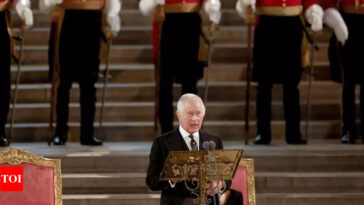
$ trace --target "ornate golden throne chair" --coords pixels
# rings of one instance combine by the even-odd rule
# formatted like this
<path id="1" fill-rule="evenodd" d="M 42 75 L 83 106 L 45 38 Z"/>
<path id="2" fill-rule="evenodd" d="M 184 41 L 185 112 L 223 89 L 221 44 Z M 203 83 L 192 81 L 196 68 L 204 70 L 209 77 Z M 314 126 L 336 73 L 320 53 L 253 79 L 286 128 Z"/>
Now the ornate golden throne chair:
<path id="1" fill-rule="evenodd" d="M 254 170 L 254 159 L 242 158 L 240 162 L 234 177 L 230 188 L 241 193 L 243 197 L 243 204 L 241 205 L 256 205 L 255 187 Z"/>
<path id="2" fill-rule="evenodd" d="M 0 153 L 0 176 L 1 174 L 1 168 L 12 167 L 22 167 L 23 171 L 23 176 L 22 180 L 23 186 L 23 191 L 0 191 L 0 204 L 3 205 L 62 205 L 62 193 L 61 170 L 61 163 L 59 159 L 50 159 L 35 155 L 31 153 L 15 148 L 10 148 L 5 151 Z"/>

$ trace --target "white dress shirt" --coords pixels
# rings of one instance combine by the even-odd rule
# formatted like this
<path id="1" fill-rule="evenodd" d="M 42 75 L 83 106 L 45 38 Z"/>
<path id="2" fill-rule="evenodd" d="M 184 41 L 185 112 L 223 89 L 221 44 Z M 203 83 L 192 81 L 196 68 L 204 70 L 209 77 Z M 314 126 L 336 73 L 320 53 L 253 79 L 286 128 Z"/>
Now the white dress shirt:
<path id="1" fill-rule="evenodd" d="M 193 150 L 191 148 L 191 138 L 189 137 L 191 134 L 187 132 L 187 131 L 183 129 L 181 125 L 179 127 L 179 131 L 181 134 L 183 138 L 189 149 L 189 150 Z M 199 133 L 198 131 L 192 134 L 194 139 L 196 142 L 198 150 L 200 150 L 199 145 L 200 147 L 199 142 L 200 142 L 199 140 L 200 136 L 199 138 Z"/>
<path id="2" fill-rule="evenodd" d="M 190 151 L 191 149 L 191 138 L 189 137 L 191 134 L 187 132 L 187 131 L 183 129 L 181 125 L 179 127 L 179 131 L 183 138 L 185 142 L 189 149 Z M 198 150 L 199 150 L 199 133 L 198 131 L 192 134 L 194 139 L 196 142 Z M 173 188 L 175 187 L 175 183 L 174 185 L 169 179 L 169 183 L 172 189 Z"/>

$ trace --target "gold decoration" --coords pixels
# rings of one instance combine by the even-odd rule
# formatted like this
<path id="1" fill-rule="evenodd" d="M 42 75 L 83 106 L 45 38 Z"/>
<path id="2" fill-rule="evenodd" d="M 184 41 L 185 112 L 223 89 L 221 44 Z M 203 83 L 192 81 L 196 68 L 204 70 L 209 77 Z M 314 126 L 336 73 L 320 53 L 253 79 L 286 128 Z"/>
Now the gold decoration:
<path id="1" fill-rule="evenodd" d="M 301 14 L 303 10 L 303 6 L 298 6 L 280 7 L 263 6 L 261 7 L 257 7 L 257 15 L 263 15 L 282 16 L 297 16 Z"/>
<path id="2" fill-rule="evenodd" d="M 169 180 L 173 181 L 176 180 L 180 181 L 183 180 L 187 190 L 189 190 L 192 194 L 196 196 L 195 203 L 197 203 L 205 205 L 208 201 L 206 194 L 206 184 L 212 181 L 231 180 L 239 163 L 243 150 L 214 150 L 212 151 L 178 151 L 170 152 L 164 166 L 163 172 L 159 180 Z M 192 181 L 193 186 L 190 186 L 186 181 Z"/>
<path id="3" fill-rule="evenodd" d="M 364 14 L 364 8 L 363 4 L 359 6 L 358 4 L 358 6 L 352 5 L 343 5 L 342 3 L 341 8 L 340 10 L 345 13 L 356 14 Z"/>
<path id="4" fill-rule="evenodd" d="M 1 2 L 0 3 L 0 11 L 3 11 L 8 10 L 11 4 L 12 3 L 8 0 Z"/>
<path id="5" fill-rule="evenodd" d="M 34 165 L 41 166 L 52 167 L 54 171 L 54 185 L 55 201 L 55 205 L 62 205 L 62 191 L 61 168 L 61 160 L 59 159 L 50 159 L 35 155 L 29 152 L 23 151 L 17 148 L 12 147 L 3 152 L 0 153 L 0 164 L 7 163 L 11 165 L 19 165 L 22 163 L 29 163 Z"/>
<path id="6" fill-rule="evenodd" d="M 199 12 L 201 7 L 200 8 L 200 3 L 179 3 L 175 4 L 168 4 L 164 6 L 165 8 L 165 13 L 188 13 Z"/>
<path id="7" fill-rule="evenodd" d="M 248 175 L 247 178 L 248 182 L 248 204 L 251 205 L 256 205 L 256 201 L 255 186 L 254 166 L 254 159 L 248 158 L 242 158 L 240 161 L 239 166 L 243 166 L 247 167 L 247 171 Z"/>

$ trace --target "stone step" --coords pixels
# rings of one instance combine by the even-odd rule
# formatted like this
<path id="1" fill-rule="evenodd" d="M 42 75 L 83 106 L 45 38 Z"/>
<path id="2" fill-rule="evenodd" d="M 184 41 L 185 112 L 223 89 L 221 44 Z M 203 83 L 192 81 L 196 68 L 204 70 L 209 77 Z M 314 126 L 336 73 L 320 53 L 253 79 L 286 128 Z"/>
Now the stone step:
<path id="1" fill-rule="evenodd" d="M 315 205 L 339 205 L 345 204 L 358 205 L 363 203 L 364 197 L 364 193 L 328 193 L 324 194 L 320 193 L 304 193 L 298 194 L 282 193 L 274 194 L 267 193 L 269 194 L 258 194 L 256 200 L 258 205 L 280 205 L 284 204 L 291 205 L 308 205 L 306 204 Z"/>
<path id="2" fill-rule="evenodd" d="M 141 14 L 139 10 L 133 9 L 123 9 L 120 15 L 121 23 L 122 26 L 152 26 L 152 22 L 153 18 L 149 17 L 146 17 Z M 237 13 L 234 9 L 221 9 L 222 15 L 221 20 L 218 26 L 245 26 L 243 19 L 240 18 Z M 42 13 L 37 9 L 33 9 L 34 21 L 33 28 L 49 28 L 51 20 L 51 15 Z M 11 18 L 13 27 L 17 27 L 19 28 L 22 24 L 22 19 L 18 16 L 16 12 L 12 12 Z M 208 19 L 202 12 L 202 16 L 204 25 L 209 25 Z M 125 29 L 120 29 L 123 30 Z"/>
<path id="3" fill-rule="evenodd" d="M 136 45 L 151 44 L 152 40 L 152 26 L 141 26 L 133 25 L 131 26 L 127 26 L 121 27 L 121 31 L 118 35 L 113 41 L 113 45 Z M 243 27 L 222 27 L 216 32 L 215 37 L 215 43 L 241 43 L 246 42 L 246 37 L 247 29 Z M 49 42 L 49 28 L 45 27 L 43 28 L 33 28 L 32 30 L 25 33 L 25 45 L 34 46 L 34 45 L 41 46 L 47 46 Z M 14 29 L 14 32 L 19 35 L 19 29 Z"/>
<path id="4" fill-rule="evenodd" d="M 122 8 L 125 9 L 138 9 L 138 5 L 139 1 L 131 0 L 123 0 L 122 4 Z M 228 8 L 235 9 L 236 0 L 224 0 L 221 5 L 222 5 L 222 8 Z M 39 4 L 37 0 L 31 0 L 32 9 L 33 8 L 38 8 L 38 4 Z"/>
<path id="5" fill-rule="evenodd" d="M 160 194 L 102 194 L 94 195 L 96 194 L 88 195 L 84 195 L 80 194 L 70 195 L 67 194 L 62 196 L 63 202 L 64 205 L 85 205 L 83 204 L 92 205 L 101 205 L 99 204 L 108 205 L 119 205 L 121 204 L 126 205 L 159 205 L 160 203 Z"/>
<path id="6" fill-rule="evenodd" d="M 154 118 L 154 102 L 137 102 L 133 103 L 113 102 L 106 102 L 104 109 L 103 120 L 106 122 L 119 122 L 128 121 L 135 122 L 152 121 Z M 214 120 L 218 119 L 221 121 L 243 121 L 245 114 L 245 102 L 211 102 L 206 104 L 206 106 L 208 111 L 205 117 L 205 120 Z M 49 119 L 49 113 L 50 107 L 49 103 L 36 103 L 34 104 L 17 104 L 14 121 L 16 123 L 46 123 Z M 310 119 L 315 121 L 334 120 L 340 120 L 341 114 L 341 101 L 325 101 L 323 102 L 312 102 L 310 114 Z M 280 102 L 272 102 L 272 120 L 284 120 L 284 115 L 283 104 Z M 79 103 L 70 103 L 69 122 L 80 122 L 80 107 Z M 256 120 L 256 103 L 252 102 L 250 105 L 249 114 L 249 120 Z M 302 120 L 306 120 L 307 105 L 303 101 L 301 105 Z M 99 119 L 101 107 L 101 103 L 96 103 L 96 119 Z M 359 107 L 359 102 L 358 100 L 356 110 L 356 117 L 360 119 Z M 174 105 L 174 111 L 176 108 L 176 102 Z M 8 119 L 10 122 L 10 115 Z"/>
<path id="7" fill-rule="evenodd" d="M 149 83 L 155 81 L 155 77 L 154 65 L 150 64 L 115 64 L 109 66 L 109 76 L 108 83 Z M 209 82 L 240 82 L 246 80 L 246 64 L 243 63 L 231 64 L 224 63 L 220 64 L 214 63 L 209 72 Z M 32 66 L 28 65 L 23 65 L 21 69 L 20 83 L 28 84 L 33 83 L 44 83 L 49 82 L 48 70 L 48 66 L 42 65 L 36 65 Z M 316 62 L 314 68 L 313 81 L 330 81 L 330 71 L 328 62 Z M 11 68 L 11 75 L 13 85 L 16 81 L 17 66 L 13 65 Z M 305 69 L 302 76 L 302 80 L 308 80 L 308 69 Z M 103 63 L 100 67 L 100 73 L 103 73 L 106 66 Z M 103 82 L 103 78 L 100 77 L 98 81 Z M 206 67 L 204 72 L 208 73 L 208 68 Z M 205 77 L 200 81 L 205 83 Z"/>
<path id="8" fill-rule="evenodd" d="M 103 128 L 99 128 L 98 119 L 96 119 L 94 124 L 95 128 L 95 135 L 103 140 L 112 142 L 133 141 L 145 141 L 150 140 L 152 136 L 155 136 L 153 127 L 153 121 L 119 121 L 103 122 Z M 43 142 L 47 141 L 51 135 L 48 122 L 42 122 L 40 123 L 17 123 L 13 124 L 12 141 L 17 142 Z M 222 136 L 228 140 L 239 140 L 246 136 L 244 129 L 245 121 L 220 121 L 208 120 L 203 124 L 206 131 Z M 308 134 L 310 139 L 340 139 L 341 129 L 341 119 L 331 120 L 310 121 Z M 285 122 L 280 120 L 276 120 L 271 122 L 272 139 L 285 139 Z M 69 134 L 68 134 L 70 141 L 79 142 L 80 125 L 79 122 L 69 122 Z M 249 126 L 249 139 L 252 141 L 256 134 L 256 121 L 251 120 Z M 305 121 L 301 121 L 301 133 L 305 136 Z M 6 124 L 6 128 L 9 128 L 9 124 Z M 175 121 L 175 128 L 178 124 Z"/>
<path id="9" fill-rule="evenodd" d="M 129 45 L 150 44 L 152 41 L 152 30 L 151 23 L 147 25 L 136 25 L 122 26 L 121 31 L 118 35 L 113 41 L 113 45 Z M 226 26 L 222 24 L 219 29 L 214 35 L 215 41 L 217 43 L 247 43 L 247 27 L 243 26 Z M 25 45 L 33 45 L 44 46 L 48 45 L 49 41 L 49 27 L 47 23 L 47 26 L 41 27 L 36 27 L 31 30 L 25 33 Z M 325 30 L 321 36 L 317 40 L 317 42 L 322 43 L 328 43 L 331 35 L 331 31 Z M 19 29 L 15 27 L 14 32 L 19 35 Z M 210 35 L 207 31 L 208 27 L 206 25 L 205 30 L 206 35 Z"/>
<path id="10" fill-rule="evenodd" d="M 325 194 L 305 193 L 296 194 L 286 193 L 282 193 L 278 194 L 256 194 L 256 205 L 308 205 L 306 204 L 314 205 L 341 205 L 345 204 L 358 205 L 363 203 L 364 197 L 364 193 L 329 193 Z M 110 205 L 117 205 L 121 204 L 130 205 L 156 205 L 160 204 L 160 194 L 122 194 L 118 195 L 108 194 L 102 195 L 63 195 L 63 201 L 65 205 L 81 205 L 85 204 L 90 205 L 97 205 L 101 204 Z"/>
<path id="11" fill-rule="evenodd" d="M 63 194 L 106 194 L 145 193 L 154 193 L 150 191 L 145 183 L 145 179 L 146 175 L 145 173 L 96 173 L 67 173 L 62 175 L 62 182 Z"/>
<path id="12" fill-rule="evenodd" d="M 340 172 L 344 173 L 355 172 L 359 172 L 363 173 L 364 167 L 364 144 L 350 145 L 342 144 L 337 140 L 313 140 L 307 145 L 287 145 L 283 140 L 274 140 L 270 146 L 244 145 L 244 141 L 231 141 L 226 138 L 227 134 L 222 136 L 224 141 L 225 149 L 244 149 L 243 157 L 255 159 L 255 172 L 269 172 L 318 173 L 316 172 L 335 173 Z M 62 174 L 68 173 L 72 174 L 79 173 L 146 173 L 151 145 L 152 135 L 150 138 L 147 142 L 108 142 L 99 147 L 86 146 L 82 146 L 77 143 L 69 143 L 65 146 L 49 146 L 45 143 L 13 143 L 12 146 L 18 147 L 24 150 L 40 155 L 52 158 L 58 158 L 62 160 Z M 0 148 L 1 152 L 7 148 Z M 135 132 L 134 136 L 139 135 Z M 210 132 L 216 134 L 218 133 Z"/>
<path id="13" fill-rule="evenodd" d="M 154 101 L 154 83 L 107 83 L 105 102 L 139 102 Z M 208 101 L 233 102 L 245 100 L 245 96 L 246 82 L 211 82 L 209 85 Z M 18 87 L 18 103 L 48 103 L 50 98 L 51 85 L 47 83 L 43 83 L 39 84 L 20 84 Z M 340 101 L 341 97 L 341 85 L 330 81 L 318 81 L 312 83 L 311 98 L 314 101 L 322 101 L 333 100 Z M 281 85 L 274 85 L 272 92 L 272 97 L 273 101 L 282 101 L 283 90 Z M 301 102 L 307 102 L 308 82 L 301 82 L 299 86 Z M 78 84 L 74 83 L 71 90 L 71 94 L 70 98 L 71 102 L 79 102 L 79 95 Z M 256 84 L 252 82 L 250 97 L 252 103 L 256 98 Z M 96 83 L 95 85 L 98 91 L 97 94 L 97 99 L 101 101 L 101 90 L 104 84 L 100 83 Z M 178 100 L 180 93 L 180 86 L 175 84 L 174 87 L 174 100 Z M 204 85 L 201 81 L 197 87 L 199 96 L 203 97 L 204 91 Z M 228 88 L 229 92 L 225 92 Z M 15 85 L 11 87 L 14 89 Z"/>
<path id="14" fill-rule="evenodd" d="M 148 44 L 146 45 L 116 45 L 112 46 L 112 51 L 110 57 L 110 64 L 125 64 L 130 63 L 134 64 L 147 63 L 152 63 L 152 46 Z M 224 44 L 215 44 L 214 51 L 212 55 L 212 62 L 217 63 L 240 63 L 245 62 L 246 58 L 247 51 L 247 47 L 246 43 L 242 43 L 238 44 L 234 43 L 230 44 L 222 43 Z M 46 65 L 48 61 L 48 46 L 24 46 L 23 61 L 24 65 Z M 328 43 L 321 43 L 317 45 L 321 48 L 319 51 L 315 52 L 314 59 L 315 62 L 328 62 L 327 51 Z"/>
<path id="15" fill-rule="evenodd" d="M 364 172 L 332 172 L 334 173 L 320 172 L 309 173 L 301 172 L 296 173 L 286 172 L 256 172 L 255 175 L 256 193 L 260 194 L 265 193 L 342 193 L 346 192 L 353 193 L 363 193 L 364 187 Z M 149 190 L 145 182 L 146 173 L 67 173 L 62 175 L 63 194 L 104 194 L 149 193 L 154 193 Z"/>
<path id="16" fill-rule="evenodd" d="M 279 172 L 265 172 L 261 173 L 257 172 L 255 175 L 256 192 L 259 193 L 346 193 L 344 192 L 353 193 L 359 193 L 363 194 L 364 186 L 363 188 L 364 172 L 344 172 L 346 173 L 339 172 L 329 173 L 325 172 L 313 173 L 301 173 Z"/>
<path id="17" fill-rule="evenodd" d="M 62 175 L 62 182 L 63 194 L 106 194 L 145 193 L 152 193 L 147 187 L 145 182 L 146 174 L 144 173 L 67 173 Z"/>

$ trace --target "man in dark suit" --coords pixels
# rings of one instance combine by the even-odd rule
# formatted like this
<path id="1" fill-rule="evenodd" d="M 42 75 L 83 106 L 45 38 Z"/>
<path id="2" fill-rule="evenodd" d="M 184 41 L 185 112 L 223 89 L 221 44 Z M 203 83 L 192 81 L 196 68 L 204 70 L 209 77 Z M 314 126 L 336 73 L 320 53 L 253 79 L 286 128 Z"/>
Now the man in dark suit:
<path id="1" fill-rule="evenodd" d="M 183 182 L 159 181 L 160 175 L 163 169 L 164 164 L 170 151 L 178 151 L 189 150 L 193 151 L 202 150 L 202 143 L 205 141 L 214 141 L 216 145 L 216 149 L 223 149 L 223 145 L 221 139 L 201 131 L 200 130 L 205 112 L 205 107 L 200 97 L 194 94 L 183 94 L 177 104 L 177 109 L 176 114 L 180 124 L 179 128 L 158 137 L 153 141 L 153 143 L 150 154 L 150 159 L 147 174 L 146 182 L 150 189 L 154 191 L 161 190 L 161 205 L 180 205 L 191 204 L 193 196 L 186 188 Z M 227 188 L 229 187 L 229 183 L 227 183 Z"/>

